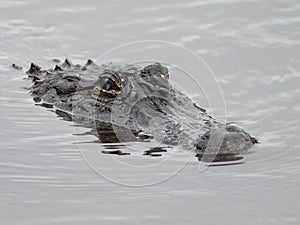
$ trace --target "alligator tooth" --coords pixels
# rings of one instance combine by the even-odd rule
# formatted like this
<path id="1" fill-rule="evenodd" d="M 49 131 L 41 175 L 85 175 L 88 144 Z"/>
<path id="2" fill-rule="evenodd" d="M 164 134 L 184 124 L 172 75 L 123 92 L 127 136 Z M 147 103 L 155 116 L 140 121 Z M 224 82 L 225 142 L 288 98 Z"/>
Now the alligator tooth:
<path id="1" fill-rule="evenodd" d="M 25 73 L 31 73 L 29 74 L 37 73 L 41 70 L 41 66 L 40 66 L 37 64 L 33 62 L 32 62 L 30 67 L 28 71 Z"/>
<path id="2" fill-rule="evenodd" d="M 63 69 L 60 65 L 56 65 L 54 71 L 63 71 Z"/>

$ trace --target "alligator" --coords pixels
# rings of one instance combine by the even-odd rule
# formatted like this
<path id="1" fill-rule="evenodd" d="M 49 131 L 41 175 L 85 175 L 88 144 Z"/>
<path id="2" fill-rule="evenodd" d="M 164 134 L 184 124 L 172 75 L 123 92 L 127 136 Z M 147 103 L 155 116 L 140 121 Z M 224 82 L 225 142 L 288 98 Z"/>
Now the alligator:
<path id="1" fill-rule="evenodd" d="M 85 65 L 74 64 L 67 57 L 64 62 L 58 64 L 53 68 L 44 70 L 37 63 L 31 63 L 30 67 L 26 73 L 33 83 L 30 89 L 34 101 L 45 106 L 55 108 L 56 112 L 71 118 L 75 121 L 86 124 L 100 131 L 112 131 L 119 142 L 144 140 L 151 137 L 161 143 L 169 146 L 180 145 L 185 149 L 194 150 L 198 155 L 209 154 L 218 155 L 227 154 L 232 155 L 244 153 L 259 141 L 239 127 L 231 123 L 222 124 L 207 113 L 205 109 L 201 108 L 186 95 L 172 86 L 169 81 L 170 77 L 168 68 L 158 63 L 143 66 L 135 65 L 121 65 L 109 64 L 97 65 L 94 61 L 89 59 Z"/>

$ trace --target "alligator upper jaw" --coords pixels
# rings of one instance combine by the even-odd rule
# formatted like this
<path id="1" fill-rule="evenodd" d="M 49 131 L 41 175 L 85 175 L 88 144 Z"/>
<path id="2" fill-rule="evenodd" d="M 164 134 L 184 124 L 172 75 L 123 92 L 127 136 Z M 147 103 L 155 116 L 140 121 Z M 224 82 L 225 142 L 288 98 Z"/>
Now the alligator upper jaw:
<path id="1" fill-rule="evenodd" d="M 201 136 L 197 139 L 195 145 L 198 152 L 208 154 L 238 154 L 246 152 L 250 148 L 255 144 L 259 143 L 256 138 L 252 137 L 246 132 L 242 129 L 236 126 L 230 124 L 225 126 L 212 128 L 212 129 Z"/>

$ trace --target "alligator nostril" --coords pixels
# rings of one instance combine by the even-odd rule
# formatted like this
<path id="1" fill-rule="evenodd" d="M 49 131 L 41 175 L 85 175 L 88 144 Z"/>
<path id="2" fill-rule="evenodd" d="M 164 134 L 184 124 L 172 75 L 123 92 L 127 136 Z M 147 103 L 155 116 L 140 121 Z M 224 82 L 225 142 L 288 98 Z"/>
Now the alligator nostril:
<path id="1" fill-rule="evenodd" d="M 226 127 L 221 127 L 215 128 L 207 132 L 203 135 L 198 138 L 196 142 L 196 148 L 202 152 L 207 152 L 216 154 L 223 153 L 239 153 L 243 152 L 248 149 L 254 144 L 259 143 L 256 139 L 252 137 L 242 129 L 235 126 L 231 125 Z"/>
<path id="2" fill-rule="evenodd" d="M 251 137 L 250 138 L 253 144 L 259 144 L 260 143 L 258 139 L 257 141 L 257 138 Z"/>
<path id="3" fill-rule="evenodd" d="M 169 78 L 169 74 L 167 73 L 162 73 L 160 76 L 163 78 L 168 80 Z"/>

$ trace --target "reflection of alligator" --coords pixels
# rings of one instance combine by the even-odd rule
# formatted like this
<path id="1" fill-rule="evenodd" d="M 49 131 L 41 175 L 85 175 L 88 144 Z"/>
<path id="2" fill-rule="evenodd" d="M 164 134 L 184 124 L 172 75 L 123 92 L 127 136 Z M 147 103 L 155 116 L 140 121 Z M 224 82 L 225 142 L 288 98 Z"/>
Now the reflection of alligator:
<path id="1" fill-rule="evenodd" d="M 181 145 L 185 148 L 197 150 L 197 154 L 208 152 L 213 154 L 218 153 L 238 154 L 250 148 L 257 140 L 241 129 L 231 124 L 224 125 L 218 122 L 199 107 L 188 97 L 179 91 L 171 87 L 167 68 L 158 63 L 146 66 L 142 69 L 135 65 L 119 66 L 111 64 L 98 66 L 92 60 L 88 60 L 84 66 L 74 65 L 67 59 L 53 69 L 43 70 L 36 64 L 32 63 L 30 68 L 27 72 L 33 83 L 31 91 L 35 101 L 56 108 L 61 114 L 68 115 L 71 119 L 84 124 L 88 124 L 99 131 L 113 131 L 116 139 L 121 142 L 144 139 L 142 137 L 151 137 L 166 145 Z"/>

